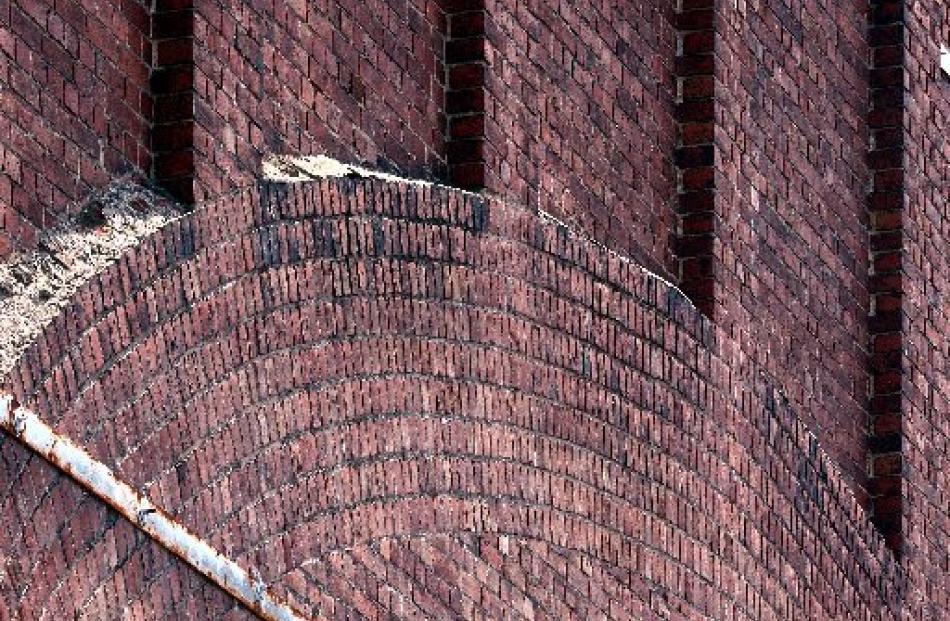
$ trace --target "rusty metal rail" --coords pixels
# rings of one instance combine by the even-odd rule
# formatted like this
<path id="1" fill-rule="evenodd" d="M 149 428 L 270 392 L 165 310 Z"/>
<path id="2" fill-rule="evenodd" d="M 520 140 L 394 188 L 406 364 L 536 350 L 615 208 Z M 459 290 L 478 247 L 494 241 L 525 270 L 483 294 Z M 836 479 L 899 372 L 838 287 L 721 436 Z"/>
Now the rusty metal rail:
<path id="1" fill-rule="evenodd" d="M 0 426 L 27 447 L 73 479 L 84 488 L 124 516 L 127 520 L 154 540 L 239 601 L 257 616 L 268 621 L 307 621 L 270 591 L 262 581 L 253 577 L 257 572 L 248 572 L 213 548 L 157 507 L 145 496 L 117 478 L 111 470 L 68 439 L 58 434 L 31 411 L 17 405 L 12 396 L 0 393 Z"/>

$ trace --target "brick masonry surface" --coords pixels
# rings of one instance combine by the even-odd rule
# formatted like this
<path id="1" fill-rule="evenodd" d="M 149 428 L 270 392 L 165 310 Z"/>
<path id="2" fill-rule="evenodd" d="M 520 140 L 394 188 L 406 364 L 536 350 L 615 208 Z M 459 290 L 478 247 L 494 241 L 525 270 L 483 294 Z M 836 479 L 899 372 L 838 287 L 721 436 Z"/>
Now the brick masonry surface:
<path id="1" fill-rule="evenodd" d="M 672 67 L 674 42 L 670 10 L 650 2 L 621 3 L 607 8 L 558 2 L 515 3 L 468 0 L 291 4 L 265 8 L 245 3 L 199 0 L 195 5 L 195 191 L 198 198 L 213 197 L 256 172 L 262 153 L 323 151 L 333 156 L 421 177 L 447 178 L 460 187 L 485 189 L 521 203 L 543 208 L 661 272 L 669 267 L 674 193 L 672 153 L 674 136 Z"/>
<path id="2" fill-rule="evenodd" d="M 537 0 L 317 0 L 313 2 L 0 0 L 0 259 L 42 245 L 48 227 L 86 213 L 86 199 L 121 174 L 146 178 L 196 211 L 152 237 L 85 286 L 7 378 L 18 396 L 229 554 L 256 566 L 302 609 L 330 617 L 450 617 L 854 619 L 950 617 L 950 263 L 949 78 L 937 67 L 941 46 L 950 46 L 950 8 L 944 0 L 701 0 L 608 2 Z M 7 437 L 1 437 L 0 523 L 13 534 L 0 543 L 0 618 L 241 617 L 247 614 Z M 299 187 L 258 185 L 261 158 L 271 153 L 330 156 L 479 193 L 376 181 L 334 181 Z M 539 584 L 561 595 L 541 599 Z"/>
<path id="3" fill-rule="evenodd" d="M 4 258 L 16 247 L 34 247 L 39 232 L 78 210 L 78 201 L 119 174 L 150 169 L 149 125 L 153 111 L 148 79 L 152 53 L 148 7 L 136 1 L 44 0 L 1 0 L 0 5 L 0 258 Z"/>
<path id="4" fill-rule="evenodd" d="M 868 36 L 871 52 L 869 131 L 869 160 L 871 190 L 868 202 L 870 255 L 868 289 L 871 305 L 868 320 L 870 364 L 869 439 L 869 476 L 868 489 L 874 522 L 895 548 L 900 547 L 903 485 L 902 469 L 903 465 L 901 417 L 905 405 L 901 398 L 902 351 L 905 341 L 901 316 L 904 291 L 903 264 L 903 217 L 905 208 L 904 159 L 904 85 L 905 81 L 903 40 L 905 35 L 903 6 L 901 2 L 883 1 L 872 4 Z"/>
<path id="5" fill-rule="evenodd" d="M 195 37 L 195 134 L 194 155 L 195 193 L 198 199 L 215 196 L 251 180 L 259 168 L 261 156 L 270 153 L 293 154 L 325 153 L 338 158 L 423 177 L 441 177 L 445 171 L 444 138 L 444 83 L 445 12 L 436 0 L 248 3 L 235 0 L 194 0 Z"/>
<path id="6" fill-rule="evenodd" d="M 745 1 L 723 3 L 717 12 L 716 86 L 718 154 L 716 188 L 720 224 L 716 253 L 716 320 L 734 331 L 746 350 L 782 380 L 792 402 L 809 406 L 801 413 L 859 491 L 865 488 L 866 472 L 868 300 L 866 198 L 869 176 L 867 168 L 867 16 L 858 3 L 767 2 L 759 9 Z"/>
<path id="7" fill-rule="evenodd" d="M 484 185 L 490 190 L 527 205 L 538 206 L 659 272 L 667 271 L 671 263 L 670 235 L 673 225 L 675 185 L 672 155 L 675 140 L 673 67 L 675 40 L 672 24 L 672 3 L 643 1 L 612 3 L 571 3 L 549 0 L 521 3 L 502 0 L 485 0 L 486 73 L 484 91 Z"/>
<path id="8" fill-rule="evenodd" d="M 918 0 L 907 3 L 904 42 L 909 89 L 905 114 L 903 138 L 907 154 L 905 210 L 902 218 L 904 267 L 903 326 L 906 341 L 903 349 L 901 381 L 904 491 L 901 510 L 908 580 L 919 587 L 913 591 L 914 607 L 935 618 L 950 616 L 950 494 L 950 320 L 950 175 L 950 150 L 948 140 L 950 129 L 950 76 L 941 73 L 936 60 L 942 43 L 950 42 L 950 7 L 943 3 Z"/>
<path id="9" fill-rule="evenodd" d="M 677 290 L 633 264 L 524 209 L 472 194 L 424 186 L 345 179 L 311 184 L 262 186 L 210 203 L 158 232 L 86 285 L 6 378 L 15 395 L 226 554 L 260 569 L 264 578 L 306 614 L 341 618 L 424 617 L 552 618 L 895 619 L 913 589 L 838 470 L 762 367 L 739 362 L 745 356 L 725 333 L 696 311 Z M 230 606 L 66 480 L 6 436 L 0 445 L 3 496 L 0 512 L 10 534 L 3 541 L 2 599 L 11 618 L 118 618 L 130 608 L 145 618 L 167 618 L 169 610 L 226 614 Z"/>

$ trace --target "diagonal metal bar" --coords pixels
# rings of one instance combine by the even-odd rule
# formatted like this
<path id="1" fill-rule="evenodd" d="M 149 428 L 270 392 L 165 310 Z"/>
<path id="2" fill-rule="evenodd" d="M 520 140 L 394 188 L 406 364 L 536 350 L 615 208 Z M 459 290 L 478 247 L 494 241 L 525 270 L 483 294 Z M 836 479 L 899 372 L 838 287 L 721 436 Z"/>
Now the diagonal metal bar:
<path id="1" fill-rule="evenodd" d="M 248 572 L 195 535 L 152 503 L 147 497 L 116 477 L 110 468 L 95 459 L 79 446 L 57 433 L 29 409 L 18 406 L 11 395 L 0 394 L 0 426 L 27 447 L 73 479 L 84 488 L 124 516 L 127 520 L 154 540 L 239 601 L 257 616 L 267 621 L 307 621 L 270 591 L 262 581 L 253 577 L 257 572 Z"/>

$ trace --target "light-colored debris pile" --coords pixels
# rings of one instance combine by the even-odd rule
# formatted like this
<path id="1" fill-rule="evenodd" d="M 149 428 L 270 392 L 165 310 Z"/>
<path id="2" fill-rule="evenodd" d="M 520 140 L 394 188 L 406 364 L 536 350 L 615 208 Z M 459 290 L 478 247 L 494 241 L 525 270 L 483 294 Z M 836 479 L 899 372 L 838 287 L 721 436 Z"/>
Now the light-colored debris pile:
<path id="1" fill-rule="evenodd" d="M 416 185 L 441 185 L 427 180 L 408 178 L 339 161 L 324 155 L 310 156 L 278 155 L 271 155 L 264 158 L 261 169 L 261 174 L 264 180 L 288 183 L 299 182 L 305 182 L 329 177 L 372 178 L 395 182 L 401 182 Z"/>
<path id="2" fill-rule="evenodd" d="M 57 314 L 81 285 L 117 259 L 123 251 L 137 244 L 141 239 L 182 215 L 182 207 L 131 178 L 120 178 L 107 188 L 89 198 L 76 218 L 44 232 L 36 250 L 15 255 L 0 265 L 0 376 L 5 374 L 25 349 Z"/>

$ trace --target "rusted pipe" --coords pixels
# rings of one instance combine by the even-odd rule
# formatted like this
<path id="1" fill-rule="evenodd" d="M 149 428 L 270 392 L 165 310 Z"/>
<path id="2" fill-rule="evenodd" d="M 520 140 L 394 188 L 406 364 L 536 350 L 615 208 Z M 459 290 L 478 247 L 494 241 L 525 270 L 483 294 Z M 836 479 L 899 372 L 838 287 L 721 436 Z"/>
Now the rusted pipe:
<path id="1" fill-rule="evenodd" d="M 268 621 L 306 621 L 303 617 L 269 591 L 263 582 L 217 551 L 153 504 L 148 498 L 117 478 L 111 470 L 68 439 L 58 434 L 31 411 L 16 404 L 12 396 L 0 393 L 0 426 L 27 447 L 73 479 L 91 493 L 115 509 L 131 523 L 239 601 L 259 617 Z"/>

